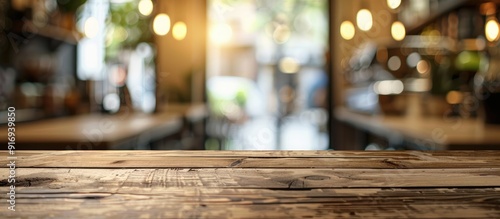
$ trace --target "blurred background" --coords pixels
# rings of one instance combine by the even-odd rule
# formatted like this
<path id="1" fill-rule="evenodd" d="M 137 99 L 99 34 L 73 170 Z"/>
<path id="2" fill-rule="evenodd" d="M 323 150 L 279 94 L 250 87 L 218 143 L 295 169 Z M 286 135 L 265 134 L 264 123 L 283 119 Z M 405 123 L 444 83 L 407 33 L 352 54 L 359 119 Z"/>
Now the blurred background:
<path id="1" fill-rule="evenodd" d="M 457 0 L 109 0 L 6 0 L 0 2 L 0 114 L 0 134 L 7 134 L 8 113 L 15 107 L 17 149 L 191 149 L 224 150 L 405 150 L 500 149 L 500 25 L 498 21 L 497 1 Z"/>

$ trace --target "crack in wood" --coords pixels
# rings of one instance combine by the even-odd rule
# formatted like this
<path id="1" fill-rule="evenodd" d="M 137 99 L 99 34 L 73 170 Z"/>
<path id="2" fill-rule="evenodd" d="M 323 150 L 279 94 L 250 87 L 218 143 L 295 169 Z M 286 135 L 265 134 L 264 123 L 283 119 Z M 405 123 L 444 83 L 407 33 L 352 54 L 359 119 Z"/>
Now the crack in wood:
<path id="1" fill-rule="evenodd" d="M 404 165 L 399 163 L 397 163 L 393 161 L 388 160 L 390 159 L 385 159 L 380 162 L 390 165 L 388 166 L 391 166 L 396 169 L 406 169 L 408 168 Z"/>
<path id="2" fill-rule="evenodd" d="M 246 158 L 241 158 L 243 159 L 239 159 L 233 162 L 228 166 L 230 167 L 235 167 L 240 165 Z"/>
<path id="3" fill-rule="evenodd" d="M 127 162 L 124 160 L 117 160 L 115 161 L 114 161 L 110 164 L 119 164 Z"/>
<path id="4" fill-rule="evenodd" d="M 305 187 L 305 182 L 303 180 L 299 179 L 295 179 L 291 180 L 288 184 L 288 189 L 300 189 Z"/>
<path id="5" fill-rule="evenodd" d="M 310 175 L 312 176 L 305 176 L 304 179 L 309 180 L 326 180 L 331 178 L 328 176 L 314 175 Z"/>

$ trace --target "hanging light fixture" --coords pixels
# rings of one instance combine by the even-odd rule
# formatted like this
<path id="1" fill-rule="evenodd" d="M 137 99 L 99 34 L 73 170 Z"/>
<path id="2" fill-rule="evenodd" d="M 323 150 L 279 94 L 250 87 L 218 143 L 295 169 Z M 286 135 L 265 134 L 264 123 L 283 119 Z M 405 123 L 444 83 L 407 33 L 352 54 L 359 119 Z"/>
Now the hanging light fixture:
<path id="1" fill-rule="evenodd" d="M 387 0 L 387 4 L 389 8 L 393 9 L 393 10 L 398 8 L 401 4 L 402 1 L 400 0 Z"/>
<path id="2" fill-rule="evenodd" d="M 141 0 L 138 4 L 138 9 L 141 15 L 142 14 L 144 16 L 148 16 L 152 13 L 153 9 L 153 2 L 150 0 Z"/>
<path id="3" fill-rule="evenodd" d="M 174 38 L 175 39 L 180 41 L 184 39 L 186 37 L 187 33 L 187 26 L 184 22 L 180 21 L 179 21 L 175 23 L 172 29 L 172 35 Z"/>
<path id="4" fill-rule="evenodd" d="M 357 12 L 356 20 L 358 28 L 363 31 L 368 31 L 372 28 L 373 24 L 373 20 L 372 13 L 367 9 L 362 9 Z"/>
<path id="5" fill-rule="evenodd" d="M 405 27 L 403 23 L 399 21 L 397 21 L 393 23 L 391 27 L 391 34 L 394 40 L 399 41 L 403 40 L 404 39 L 406 35 L 406 31 Z"/>
<path id="6" fill-rule="evenodd" d="M 485 33 L 486 39 L 490 42 L 494 42 L 500 39 L 500 26 L 497 19 L 493 17 L 487 20 L 485 27 Z"/>
<path id="7" fill-rule="evenodd" d="M 155 33 L 156 34 L 162 36 L 166 35 L 170 30 L 171 23 L 170 18 L 167 14 L 161 13 L 162 14 L 158 14 L 154 19 L 153 24 L 153 30 Z"/>
<path id="8" fill-rule="evenodd" d="M 340 26 L 340 33 L 343 39 L 348 40 L 350 40 L 354 38 L 355 34 L 355 28 L 352 22 L 347 20 L 345 21 L 343 21 Z"/>

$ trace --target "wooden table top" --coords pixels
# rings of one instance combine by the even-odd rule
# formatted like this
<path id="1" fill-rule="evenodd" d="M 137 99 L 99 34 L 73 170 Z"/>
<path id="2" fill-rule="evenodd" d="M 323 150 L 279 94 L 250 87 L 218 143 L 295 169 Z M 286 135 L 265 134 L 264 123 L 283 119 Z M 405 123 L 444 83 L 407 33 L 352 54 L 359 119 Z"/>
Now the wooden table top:
<path id="1" fill-rule="evenodd" d="M 335 118 L 377 135 L 389 137 L 397 136 L 401 136 L 409 140 L 433 146 L 427 149 L 433 150 L 454 149 L 482 149 L 479 147 L 486 146 L 490 149 L 500 149 L 500 125 L 485 125 L 481 120 L 477 119 L 448 118 L 438 117 L 408 116 L 366 115 L 350 111 L 348 109 L 340 107 L 335 110 Z"/>
<path id="2" fill-rule="evenodd" d="M 216 218 L 353 218 L 500 218 L 500 151 L 443 151 L 429 152 L 407 151 L 378 152 L 352 151 L 16 151 L 16 212 L 7 210 L 9 204 L 5 201 L 0 201 L 0 215 L 19 218 Z M 7 165 L 9 160 L 6 155 L 0 157 L 0 166 L 4 168 L 0 173 L 0 186 L 9 187 Z"/>
<path id="3" fill-rule="evenodd" d="M 118 145 L 137 139 L 154 139 L 163 137 L 176 132 L 182 127 L 182 118 L 197 118 L 204 113 L 204 104 L 170 104 L 160 108 L 158 112 L 153 114 L 133 113 L 124 112 L 115 115 L 93 114 L 44 120 L 32 122 L 16 124 L 16 144 L 19 149 L 27 148 L 32 149 L 75 149 L 79 150 L 86 149 L 120 149 Z M 7 127 L 0 127 L 0 136 L 7 136 Z M 1 138 L 0 143 L 7 143 L 7 138 Z"/>

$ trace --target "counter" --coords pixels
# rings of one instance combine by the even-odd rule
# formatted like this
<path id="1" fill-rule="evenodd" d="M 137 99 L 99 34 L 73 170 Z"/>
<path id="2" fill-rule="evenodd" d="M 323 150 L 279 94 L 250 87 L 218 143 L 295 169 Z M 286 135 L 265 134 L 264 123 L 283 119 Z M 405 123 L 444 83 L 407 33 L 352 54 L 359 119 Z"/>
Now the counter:
<path id="1" fill-rule="evenodd" d="M 0 215 L 19 218 L 250 218 L 337 218 L 341 217 L 384 218 L 500 218 L 500 151 L 439 151 L 435 152 L 403 151 L 384 152 L 350 151 L 16 151 L 16 212 L 7 210 L 9 203 L 5 201 L 0 202 Z M 0 157 L 0 165 L 3 169 L 0 173 L 0 186 L 8 186 L 8 155 Z"/>

